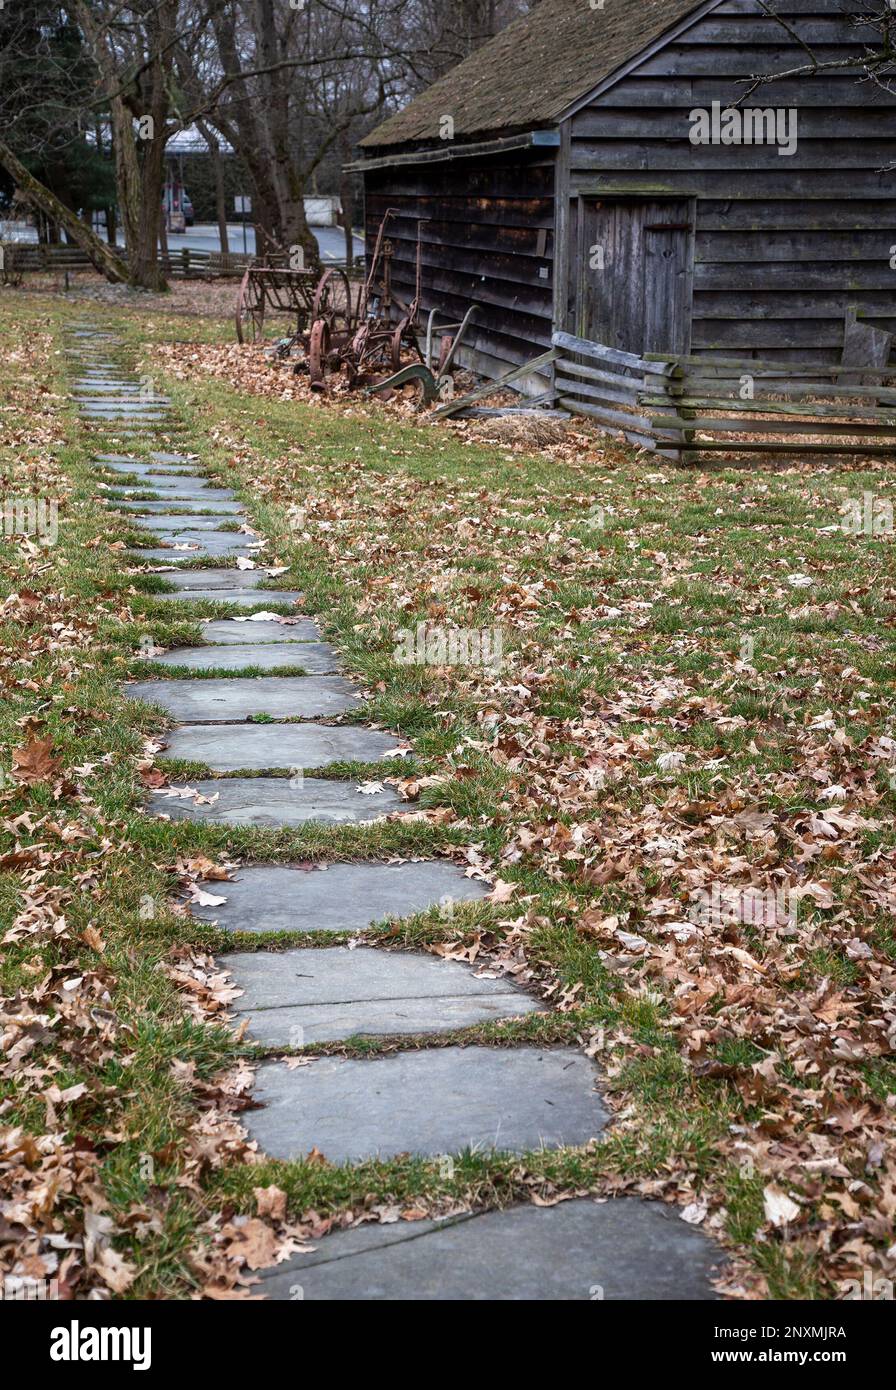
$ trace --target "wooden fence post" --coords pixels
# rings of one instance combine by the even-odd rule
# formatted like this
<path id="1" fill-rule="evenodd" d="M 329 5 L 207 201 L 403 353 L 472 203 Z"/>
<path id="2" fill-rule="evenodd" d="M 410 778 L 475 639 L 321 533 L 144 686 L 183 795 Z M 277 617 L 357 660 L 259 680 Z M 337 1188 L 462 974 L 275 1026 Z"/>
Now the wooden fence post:
<path id="1" fill-rule="evenodd" d="M 658 442 L 672 445 L 678 452 L 678 462 L 690 462 L 687 452 L 688 446 L 693 444 L 696 431 L 687 428 L 687 421 L 697 418 L 695 411 L 682 406 L 679 401 L 686 393 L 684 368 L 680 366 L 674 358 L 666 359 L 666 371 L 662 376 L 649 375 L 644 378 L 644 390 L 650 397 L 662 397 L 668 404 L 663 407 L 651 406 L 648 413 L 653 416 L 662 415 L 673 417 L 682 423 L 680 428 L 664 426 L 657 431 Z"/>

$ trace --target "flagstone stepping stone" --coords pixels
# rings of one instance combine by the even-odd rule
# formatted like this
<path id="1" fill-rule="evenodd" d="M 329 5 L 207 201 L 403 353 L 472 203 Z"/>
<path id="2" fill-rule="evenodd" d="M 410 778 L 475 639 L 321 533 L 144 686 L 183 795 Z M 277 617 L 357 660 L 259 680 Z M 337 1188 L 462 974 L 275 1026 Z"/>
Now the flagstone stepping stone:
<path id="1" fill-rule="evenodd" d="M 181 489 L 185 492 L 196 492 L 207 488 L 207 481 L 197 473 L 184 474 L 174 470 L 159 472 L 156 468 L 149 470 L 140 464 L 132 476 L 139 478 L 141 490 L 149 490 L 165 492 L 177 492 Z M 125 491 L 134 491 L 137 485 L 127 488 L 117 482 L 112 487 Z M 110 464 L 110 470 L 115 471 Z M 127 471 L 123 476 L 128 476 Z"/>
<path id="2" fill-rule="evenodd" d="M 308 723 L 290 724 L 192 725 L 166 733 L 167 747 L 165 757 L 199 762 L 216 772 L 284 769 L 321 768 L 336 762 L 377 762 L 397 747 L 396 738 L 383 732 L 356 726 L 329 726 Z"/>
<path id="3" fill-rule="evenodd" d="M 608 1116 L 595 1089 L 596 1073 L 593 1063 L 574 1048 L 495 1048 L 472 1046 L 415 1051 L 360 1059 L 323 1057 L 306 1067 L 291 1069 L 280 1060 L 260 1065 L 252 1098 L 261 1105 L 244 1116 L 250 1135 L 271 1158 L 298 1159 L 315 1148 L 334 1164 L 407 1153 L 433 1155 L 456 1153 L 467 1148 L 516 1152 L 585 1144 L 602 1131 Z"/>
<path id="4" fill-rule="evenodd" d="M 468 877 L 460 867 L 444 859 L 397 864 L 367 863 L 337 863 L 305 870 L 279 865 L 254 865 L 239 869 L 235 881 L 209 883 L 209 891 L 226 896 L 226 904 L 212 908 L 191 905 L 192 914 L 206 921 L 217 921 L 223 930 L 254 932 L 340 932 L 361 933 L 379 921 L 396 920 L 439 907 L 447 915 L 456 903 L 480 900 L 491 891 L 488 884 Z"/>
<path id="5" fill-rule="evenodd" d="M 224 619 L 204 622 L 202 626 L 203 635 L 208 642 L 216 644 L 241 644 L 249 640 L 256 643 L 290 644 L 320 641 L 320 632 L 316 623 L 307 617 L 287 622 L 278 622 L 274 620 L 252 620 Z"/>
<path id="6" fill-rule="evenodd" d="M 709 1283 L 715 1266 L 722 1264 L 723 1252 L 702 1231 L 681 1220 L 677 1208 L 633 1198 L 615 1198 L 600 1202 L 583 1197 L 547 1209 L 529 1205 L 433 1220 L 360 1225 L 315 1241 L 313 1250 L 263 1271 L 256 1292 L 273 1301 L 428 1301 L 711 1301 L 717 1297 Z"/>
<path id="7" fill-rule="evenodd" d="M 155 538 L 171 541 L 169 545 L 146 548 L 137 546 L 129 547 L 129 555 L 143 561 L 201 560 L 210 558 L 231 557 L 253 558 L 247 538 L 238 534 L 210 532 L 203 533 L 183 532 Z"/>
<path id="8" fill-rule="evenodd" d="M 328 643 L 308 642 L 290 645 L 290 650 L 284 651 L 281 643 L 266 643 L 254 644 L 248 643 L 174 648 L 152 659 L 155 665 L 183 667 L 196 670 L 221 669 L 237 670 L 252 667 L 267 669 L 288 666 L 300 666 L 308 675 L 331 674 L 341 670 L 341 664 L 335 651 Z"/>
<path id="9" fill-rule="evenodd" d="M 164 707 L 173 718 L 181 722 L 198 723 L 246 720 L 250 715 L 266 714 L 275 719 L 333 717 L 358 707 L 361 703 L 349 682 L 340 676 L 290 677 L 258 677 L 140 681 L 122 687 L 129 699 L 146 701 Z"/>
<path id="10" fill-rule="evenodd" d="M 114 487 L 109 488 L 110 501 L 115 502 L 132 498 L 134 494 L 150 494 L 150 501 L 164 501 L 164 505 L 189 503 L 204 506 L 218 502 L 235 502 L 236 498 L 230 489 L 222 489 L 204 488 L 201 483 L 185 488 L 179 485 L 171 488 L 159 487 L 154 481 L 151 486 L 147 485 L 120 486 L 116 483 Z"/>
<path id="11" fill-rule="evenodd" d="M 146 458 L 141 456 L 133 456 L 115 453 L 102 452 L 94 455 L 94 461 L 109 464 L 117 464 L 133 463 L 145 467 L 146 465 Z"/>
<path id="12" fill-rule="evenodd" d="M 151 407 L 136 409 L 125 403 L 119 405 L 111 403 L 95 404 L 87 404 L 82 402 L 81 415 L 89 419 L 98 419 L 116 421 L 128 421 L 157 422 L 165 419 L 167 412 L 163 407 L 157 410 Z"/>
<path id="13" fill-rule="evenodd" d="M 203 475 L 193 470 L 185 470 L 172 467 L 164 467 L 158 464 L 148 464 L 144 462 L 117 462 L 101 461 L 104 471 L 118 475 L 142 478 L 163 476 L 170 479 L 203 481 Z"/>
<path id="14" fill-rule="evenodd" d="M 238 516 L 246 514 L 244 507 L 236 501 L 212 503 L 208 503 L 203 499 L 201 503 L 195 499 L 187 503 L 181 503 L 177 499 L 133 501 L 106 497 L 104 500 L 106 507 L 126 514 L 138 516 L 142 514 L 162 514 L 168 517 L 191 516 L 197 515 L 195 508 L 201 504 L 202 511 L 212 513 L 217 516 Z"/>
<path id="15" fill-rule="evenodd" d="M 275 1046 L 301 1046 L 351 1037 L 445 1032 L 540 1010 L 538 1002 L 508 982 L 478 977 L 469 967 L 428 955 L 361 948 L 333 947 L 321 949 L 298 949 L 281 953 L 255 952 L 226 955 L 218 961 L 244 993 L 231 1006 L 238 1018 L 248 1018 L 251 1040 Z"/>
<path id="16" fill-rule="evenodd" d="M 304 777 L 299 788 L 292 785 L 294 779 L 250 777 L 200 780 L 189 784 L 204 798 L 218 797 L 212 804 L 156 795 L 148 800 L 149 811 L 156 816 L 167 816 L 174 820 L 187 820 L 241 826 L 276 827 L 295 827 L 310 823 L 333 824 L 365 823 L 407 808 L 390 788 L 375 795 L 360 794 L 357 783 Z"/>
<path id="17" fill-rule="evenodd" d="M 163 451 L 151 451 L 149 457 L 154 461 L 160 464 L 174 464 L 179 465 L 198 464 L 198 457 L 179 453 L 174 453 Z"/>
<path id="18" fill-rule="evenodd" d="M 77 400 L 89 397 L 98 398 L 113 396 L 130 400 L 137 398 L 151 400 L 163 400 L 168 403 L 167 398 L 144 396 L 139 385 L 128 384 L 126 379 L 103 376 L 84 378 L 75 383 L 72 394 Z"/>
<path id="19" fill-rule="evenodd" d="M 128 548 L 127 557 L 132 564 L 148 564 L 155 565 L 162 562 L 169 564 L 175 561 L 192 562 L 228 558 L 252 558 L 252 552 L 243 547 L 216 547 L 208 550 L 197 544 L 184 545 L 180 537 L 171 536 L 171 545 L 148 548 L 133 545 Z"/>
<path id="20" fill-rule="evenodd" d="M 243 571 L 233 568 L 214 568 L 210 567 L 191 570 L 164 572 L 160 573 L 160 577 L 180 589 L 202 588 L 207 590 L 214 589 L 256 589 L 267 576 L 263 569 L 252 571 Z"/>
<path id="21" fill-rule="evenodd" d="M 95 391 L 100 404 L 111 404 L 117 401 L 130 405 L 137 400 L 149 404 L 170 404 L 170 398 L 159 392 L 144 390 L 139 383 L 125 379 L 110 377 L 104 375 L 95 379 L 84 379 L 80 382 L 76 382 L 73 388 L 73 394 L 82 395 Z M 114 396 L 114 401 L 105 399 L 105 393 L 97 389 L 97 382 L 109 387 Z"/>
<path id="22" fill-rule="evenodd" d="M 187 590 L 149 595 L 149 597 L 165 601 L 176 600 L 221 602 L 240 607 L 265 611 L 278 606 L 292 607 L 303 600 L 303 596 L 300 592 L 243 589 L 237 590 L 228 590 L 217 588 L 198 590 Z M 169 579 L 169 574 L 165 571 L 164 578 Z"/>
<path id="23" fill-rule="evenodd" d="M 104 407 L 120 404 L 130 409 L 135 404 L 143 404 L 147 406 L 170 405 L 170 398 L 160 393 L 143 391 L 139 385 L 118 381 L 107 381 L 111 394 L 96 389 L 93 382 L 87 381 L 80 385 L 76 385 L 72 392 L 78 398 L 86 398 Z"/>
<path id="24" fill-rule="evenodd" d="M 132 524 L 143 529 L 152 531 L 176 533 L 183 530 L 215 530 L 221 526 L 220 518 L 185 513 L 179 516 L 164 516 L 134 517 Z"/>

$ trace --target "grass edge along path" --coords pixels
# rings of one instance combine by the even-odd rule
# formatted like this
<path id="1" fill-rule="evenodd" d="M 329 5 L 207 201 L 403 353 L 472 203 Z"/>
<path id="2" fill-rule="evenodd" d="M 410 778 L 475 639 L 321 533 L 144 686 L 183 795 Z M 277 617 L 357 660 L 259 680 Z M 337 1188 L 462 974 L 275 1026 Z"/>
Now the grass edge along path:
<path id="1" fill-rule="evenodd" d="M 204 1174 L 197 1194 L 188 1199 L 199 1203 L 186 1217 L 180 1208 L 166 1210 L 162 1223 L 164 1238 L 153 1227 L 152 1204 L 147 1202 L 147 1190 L 171 1186 L 172 1174 L 166 1167 L 154 1173 L 155 1182 L 137 1185 L 132 1173 L 146 1157 L 145 1150 L 128 1163 L 123 1152 L 102 1169 L 126 1172 L 116 1188 L 114 1211 L 125 1211 L 123 1200 L 139 1193 L 143 1211 L 152 1213 L 141 1221 L 132 1215 L 135 1225 L 144 1227 L 141 1245 L 116 1233 L 107 1249 L 132 1250 L 144 1256 L 158 1244 L 165 1252 L 150 1259 L 143 1282 L 126 1286 L 132 1291 L 147 1287 L 182 1288 L 184 1251 L 190 1247 L 184 1233 L 198 1230 L 197 1217 L 207 1216 L 209 1192 L 237 1199 L 245 1212 L 256 1211 L 255 1187 L 274 1185 L 287 1193 L 294 1216 L 313 1206 L 317 1213 L 368 1207 L 379 1199 L 391 1206 L 406 1203 L 438 1210 L 455 1203 L 496 1204 L 535 1192 L 542 1200 L 552 1200 L 560 1191 L 619 1190 L 658 1179 L 671 1160 L 680 1168 L 683 1158 L 688 1159 L 698 1197 L 704 1182 L 711 1187 L 718 1184 L 713 1143 L 726 1117 L 718 1112 L 719 1085 L 707 1084 L 704 1112 L 713 1109 L 713 1124 L 708 1124 L 705 1112 L 678 1113 L 694 1103 L 695 1086 L 678 1066 L 670 1049 L 659 1048 L 660 1056 L 648 1057 L 640 1064 L 641 1082 L 635 1088 L 641 1107 L 642 1134 L 638 1135 L 631 1129 L 611 1137 L 594 1153 L 536 1156 L 531 1162 L 488 1160 L 476 1155 L 458 1165 L 452 1183 L 446 1185 L 430 1163 L 371 1165 L 353 1175 L 316 1165 L 267 1165 L 257 1171 L 235 1162 Z M 746 1176 L 737 1168 L 725 1185 L 729 1233 L 745 1241 L 762 1229 L 761 1210 L 762 1178 Z M 789 1251 L 761 1239 L 755 1252 L 781 1295 L 823 1291 L 823 1285 L 813 1283 L 812 1262 L 800 1269 L 799 1247 Z M 613 1000 L 610 981 L 603 1019 L 593 1006 L 581 1019 L 574 1010 L 563 1016 L 586 1033 L 597 1023 L 613 1024 L 624 1014 L 637 1048 L 658 1048 L 655 1019 L 624 1001 L 621 1007 Z M 147 924 L 139 915 L 139 901 L 134 899 L 141 950 L 158 935 L 168 941 L 183 940 L 184 919 L 176 919 L 167 926 L 163 915 Z M 398 931 L 408 939 L 436 943 L 442 937 L 461 947 L 457 924 L 448 929 L 439 922 L 403 924 Z M 287 846 L 280 836 L 264 843 L 265 852 L 286 858 L 300 850 L 294 837 Z M 229 839 L 217 834 L 190 843 L 204 846 L 212 853 L 221 853 Z M 206 432 L 210 423 L 226 435 L 226 408 L 220 407 L 215 421 L 199 420 L 197 432 Z M 197 947 L 217 945 L 212 934 L 189 923 Z M 162 848 L 159 838 L 143 825 L 148 852 L 158 854 Z M 194 1066 L 204 1084 L 210 1074 L 208 1057 L 205 1053 Z M 212 1050 L 219 1062 L 227 1054 L 222 1035 Z M 424 840 L 434 844 L 443 837 L 450 843 L 451 831 L 431 836 L 428 827 Z M 173 635 L 156 626 L 156 617 L 150 629 L 164 642 Z M 483 934 L 476 919 L 471 922 L 470 941 Z M 321 844 L 304 842 L 306 852 L 320 852 Z M 266 507 L 256 508 L 263 525 L 269 520 Z M 85 755 L 80 747 L 74 753 L 76 764 L 83 765 Z M 194 1064 L 188 1048 L 179 1063 Z M 350 603 L 339 608 L 346 626 Z M 82 1106 L 83 1096 L 65 1102 L 72 1107 Z M 252 477 L 248 478 L 249 504 L 253 505 Z M 308 581 L 315 579 L 314 566 L 307 564 Z M 232 434 L 220 452 L 230 454 Z M 289 534 L 286 530 L 267 529 L 270 535 Z M 65 1092 L 79 1084 L 66 1078 Z M 112 573 L 102 579 L 116 589 Z M 413 718 L 412 701 L 401 695 Z M 324 583 L 318 575 L 316 590 L 322 594 Z M 286 508 L 281 506 L 279 520 L 282 529 Z M 126 648 L 127 638 L 121 636 L 117 645 Z M 586 955 L 594 956 L 593 947 L 586 947 Z M 168 1145 L 160 1144 L 157 1152 L 164 1153 Z M 143 1000 L 137 1012 L 146 1013 Z M 94 753 L 96 741 L 86 751 Z M 91 560 L 100 554 L 89 551 Z"/>

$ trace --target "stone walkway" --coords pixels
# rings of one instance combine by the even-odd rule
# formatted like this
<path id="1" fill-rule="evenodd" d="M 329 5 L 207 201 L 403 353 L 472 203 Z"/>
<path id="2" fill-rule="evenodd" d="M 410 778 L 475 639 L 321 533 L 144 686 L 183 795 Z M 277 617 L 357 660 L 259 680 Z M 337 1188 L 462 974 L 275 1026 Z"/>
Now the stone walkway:
<path id="1" fill-rule="evenodd" d="M 439 1039 L 452 1030 L 540 1011 L 544 1005 L 508 982 L 429 954 L 323 944 L 318 948 L 229 953 L 220 959 L 241 991 L 234 1010 L 249 1039 L 271 1047 L 271 1059 L 260 1064 L 248 1132 L 272 1158 L 297 1159 L 316 1149 L 336 1164 L 414 1153 L 447 1160 L 467 1149 L 517 1152 L 588 1144 L 608 1123 L 594 1063 L 574 1047 L 444 1046 Z M 177 726 L 163 734 L 167 759 L 187 760 L 213 775 L 188 780 L 189 795 L 149 794 L 148 815 L 240 827 L 367 823 L 403 808 L 392 789 L 360 791 L 359 781 L 315 775 L 341 763 L 374 763 L 403 746 L 401 740 L 363 723 L 363 702 L 313 621 L 296 613 L 298 593 L 265 587 L 261 542 L 233 491 L 212 484 L 198 459 L 164 450 L 144 455 L 97 453 L 97 484 L 106 502 L 147 543 L 132 546 L 131 561 L 173 566 L 159 573 L 168 586 L 162 600 L 182 608 L 209 597 L 233 606 L 234 616 L 203 623 L 205 644 L 150 655 L 155 674 L 124 686 L 128 697 L 161 707 Z M 545 1211 L 528 1205 L 453 1219 L 356 1228 L 318 1241 L 315 1250 L 262 1275 L 266 1296 L 342 1299 L 618 1299 L 711 1298 L 709 1274 L 720 1253 L 710 1241 L 661 1204 L 619 1199 L 600 1203 L 579 1199 Z M 362 935 L 373 923 L 483 896 L 488 890 L 449 861 L 298 866 L 245 865 L 234 881 L 209 884 L 222 905 L 194 909 L 196 916 L 234 932 Z M 85 420 L 110 422 L 125 445 L 173 422 L 165 397 L 143 394 L 133 374 L 120 365 L 115 337 L 86 324 L 75 327 L 70 354 L 80 366 L 74 392 Z M 320 1057 L 306 1065 L 289 1067 L 276 1048 L 402 1033 L 423 1040 L 416 1049 L 362 1057 Z M 240 556 L 257 560 L 255 569 L 224 568 Z"/>

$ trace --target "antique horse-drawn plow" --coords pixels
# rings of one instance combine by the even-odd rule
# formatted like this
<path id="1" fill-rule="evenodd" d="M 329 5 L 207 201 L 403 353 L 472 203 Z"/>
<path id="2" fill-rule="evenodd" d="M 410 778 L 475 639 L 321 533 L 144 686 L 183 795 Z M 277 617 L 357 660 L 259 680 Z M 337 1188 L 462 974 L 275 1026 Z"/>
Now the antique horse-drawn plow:
<path id="1" fill-rule="evenodd" d="M 450 387 L 449 369 L 461 338 L 475 310 L 471 309 L 460 324 L 444 325 L 437 330 L 441 336 L 437 359 L 433 348 L 435 311 L 429 315 L 423 349 L 420 345 L 417 322 L 420 304 L 422 265 L 422 222 L 418 225 L 415 289 L 411 302 L 405 305 L 392 288 L 391 265 L 395 246 L 386 236 L 386 226 L 396 210 L 388 209 L 379 227 L 368 269 L 356 292 L 344 268 L 336 266 L 326 269 L 318 279 L 313 272 L 272 265 L 251 265 L 244 275 L 237 304 L 236 325 L 239 342 L 259 341 L 263 336 L 266 309 L 292 315 L 295 330 L 276 345 L 277 356 L 288 358 L 297 346 L 303 353 L 294 370 L 307 370 L 313 390 L 326 390 L 327 378 L 340 373 L 352 389 L 365 387 L 370 391 L 382 391 L 415 381 L 426 401 L 445 394 Z M 417 360 L 403 366 L 403 358 L 409 351 Z"/>
<path id="2" fill-rule="evenodd" d="M 304 332 L 313 311 L 313 296 L 316 278 L 315 272 L 293 269 L 285 265 L 251 263 L 245 271 L 239 289 L 235 316 L 237 340 L 241 343 L 248 341 L 257 342 L 263 339 L 266 314 L 270 312 L 290 315 L 296 321 L 296 333 Z"/>
<path id="3" fill-rule="evenodd" d="M 418 231 L 417 261 L 415 295 L 409 306 L 402 305 L 393 291 L 391 281 L 392 243 L 385 238 L 386 225 L 393 212 L 389 209 L 380 224 L 369 267 L 354 304 L 350 293 L 340 297 L 330 278 L 334 272 L 327 272 L 320 282 L 318 310 L 313 318 L 307 346 L 307 364 L 312 386 L 320 389 L 325 387 L 327 373 L 343 372 L 352 388 L 370 385 L 383 370 L 399 371 L 403 352 L 407 349 L 419 354 L 416 333 L 416 319 L 419 306 L 421 274 L 421 245 Z M 394 303 L 399 307 L 402 316 L 396 320 L 391 312 Z"/>

